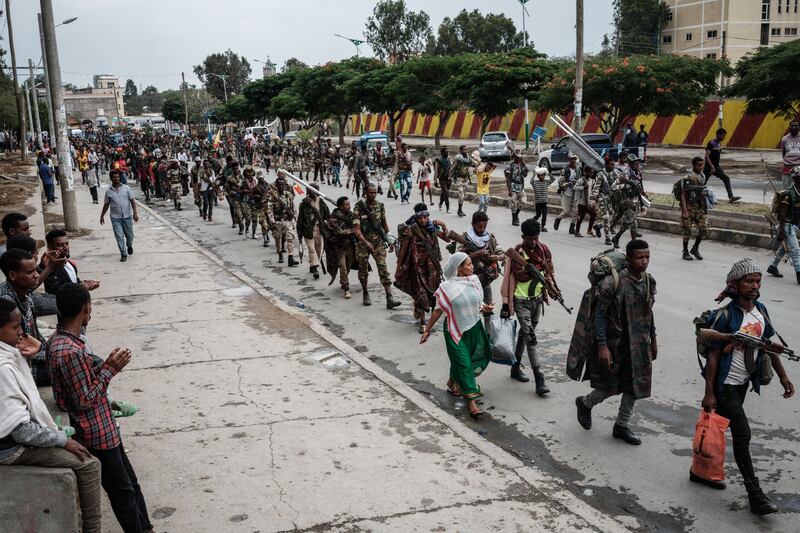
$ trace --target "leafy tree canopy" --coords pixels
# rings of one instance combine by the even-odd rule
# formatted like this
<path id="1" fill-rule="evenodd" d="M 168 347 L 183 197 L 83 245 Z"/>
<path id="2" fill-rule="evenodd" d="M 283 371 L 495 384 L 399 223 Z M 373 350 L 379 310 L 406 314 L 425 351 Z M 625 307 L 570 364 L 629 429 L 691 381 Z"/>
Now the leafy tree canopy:
<path id="1" fill-rule="evenodd" d="M 432 37 L 432 33 L 429 16 L 423 11 L 415 12 L 407 10 L 404 0 L 381 0 L 375 5 L 372 15 L 368 18 L 364 35 L 377 57 L 391 63 L 400 63 L 421 54 Z"/>
<path id="2" fill-rule="evenodd" d="M 249 80 L 251 69 L 249 62 L 243 56 L 239 56 L 229 49 L 224 52 L 211 54 L 206 57 L 202 64 L 195 66 L 193 70 L 208 92 L 218 99 L 224 102 L 226 86 L 228 97 L 242 93 L 242 89 Z M 225 84 L 223 81 L 219 76 L 225 76 Z"/>
<path id="3" fill-rule="evenodd" d="M 524 35 L 517 30 L 513 20 L 504 15 L 491 13 L 483 15 L 476 9 L 470 12 L 464 9 L 454 18 L 445 17 L 438 29 L 437 38 L 429 41 L 427 48 L 428 53 L 440 55 L 454 55 L 466 53 L 492 53 L 509 52 L 525 45 Z"/>

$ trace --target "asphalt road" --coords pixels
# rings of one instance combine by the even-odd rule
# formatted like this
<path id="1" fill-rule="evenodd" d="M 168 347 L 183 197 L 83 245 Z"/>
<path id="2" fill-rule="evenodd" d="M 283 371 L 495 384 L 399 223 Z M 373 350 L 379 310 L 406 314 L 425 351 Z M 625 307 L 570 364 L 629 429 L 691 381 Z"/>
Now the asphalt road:
<path id="1" fill-rule="evenodd" d="M 715 491 L 690 483 L 691 441 L 704 387 L 695 356 L 692 318 L 712 306 L 732 262 L 748 255 L 766 267 L 770 258 L 763 251 L 726 244 L 706 243 L 702 249 L 705 261 L 682 262 L 679 238 L 660 234 L 646 234 L 652 253 L 651 271 L 658 283 L 655 313 L 660 348 L 654 368 L 653 398 L 637 403 L 632 426 L 641 436 L 644 445 L 634 448 L 610 437 L 619 399 L 613 398 L 594 410 L 594 428 L 588 433 L 575 420 L 574 398 L 589 391 L 588 384 L 571 381 L 564 373 L 565 357 L 575 318 L 556 305 L 548 308 L 538 328 L 540 355 L 552 393 L 545 399 L 535 396 L 532 385 L 509 380 L 508 367 L 493 365 L 478 379 L 485 393 L 482 406 L 492 415 L 476 424 L 469 419 L 464 402 L 450 397 L 443 390 L 449 371 L 442 333 L 438 330 L 426 345 L 420 347 L 410 299 L 396 291 L 404 305 L 392 311 L 386 311 L 376 272 L 370 276 L 373 307 L 363 307 L 355 271 L 351 274 L 352 300 L 344 300 L 337 282 L 329 286 L 327 276 L 314 282 L 306 263 L 291 269 L 278 264 L 274 247 L 262 248 L 260 237 L 249 241 L 230 228 L 227 206 L 221 201 L 213 225 L 203 222 L 187 197 L 182 213 L 165 204 L 157 210 L 198 242 L 293 305 L 298 302 L 347 342 L 446 410 L 451 411 L 486 438 L 544 470 L 565 480 L 573 492 L 594 506 L 646 531 L 796 531 L 800 510 L 800 465 L 797 460 L 800 444 L 797 422 L 800 411 L 798 399 L 783 400 L 778 383 L 767 386 L 760 397 L 752 393 L 745 403 L 753 433 L 752 451 L 757 472 L 765 489 L 784 512 L 762 519 L 749 514 L 745 492 L 728 446 L 727 472 L 731 483 L 726 491 Z M 569 305 L 577 306 L 587 284 L 588 259 L 604 249 L 599 239 L 587 238 L 577 240 L 562 230 L 541 235 L 553 252 L 559 284 Z M 779 279 L 764 277 L 763 297 L 777 329 L 795 346 L 800 342 L 795 326 L 799 288 L 792 276 Z M 503 247 L 519 241 L 519 230 L 511 226 L 507 208 L 489 207 L 490 227 Z M 412 209 L 390 199 L 386 204 L 390 227 L 406 219 Z M 431 214 L 459 232 L 467 227 L 468 219 L 438 212 L 434 206 Z M 800 385 L 800 365 L 786 362 L 790 374 Z M 324 186 L 323 191 L 335 198 L 346 191 Z M 499 282 L 494 283 L 495 301 L 499 301 Z M 393 254 L 389 270 L 395 271 Z M 411 201 L 419 201 L 416 190 Z M 468 204 L 469 214 L 477 207 Z"/>

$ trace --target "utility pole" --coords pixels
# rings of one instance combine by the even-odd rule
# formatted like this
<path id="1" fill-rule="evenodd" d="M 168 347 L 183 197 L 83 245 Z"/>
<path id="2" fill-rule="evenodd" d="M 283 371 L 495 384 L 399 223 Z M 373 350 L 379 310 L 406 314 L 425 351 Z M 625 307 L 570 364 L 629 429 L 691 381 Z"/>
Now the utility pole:
<path id="1" fill-rule="evenodd" d="M 186 85 L 184 72 L 181 73 L 182 79 L 182 91 L 183 95 L 184 117 L 184 128 L 187 133 L 189 132 L 188 117 L 187 93 L 187 89 Z"/>
<path id="2" fill-rule="evenodd" d="M 5 0 L 8 31 L 9 49 L 12 61 L 12 66 L 14 90 L 19 126 L 21 157 L 21 161 L 27 163 L 27 133 L 26 120 L 24 114 L 23 103 L 18 81 L 15 48 L 13 34 L 10 0 Z"/>
<path id="3" fill-rule="evenodd" d="M 29 58 L 29 80 L 31 88 L 33 104 L 33 111 L 35 123 L 36 138 L 36 142 L 39 147 L 43 147 L 43 143 L 41 126 L 38 102 L 38 94 L 36 89 L 36 85 L 34 71 L 34 62 Z"/>
<path id="4" fill-rule="evenodd" d="M 55 128 L 54 109 L 52 101 L 50 87 L 48 66 L 44 36 L 42 25 L 42 17 L 40 12 L 37 15 L 40 39 L 40 43 L 42 55 L 42 60 L 44 76 L 45 98 L 47 105 L 48 113 L 48 141 L 51 151 L 54 152 L 57 150 L 57 137 Z"/>
<path id="5" fill-rule="evenodd" d="M 530 146 L 530 133 L 529 110 L 529 101 L 526 96 L 524 104 L 525 120 L 525 145 L 526 151 Z M 524 43 L 525 48 L 527 48 L 528 44 L 526 28 L 526 20 L 527 10 L 525 4 L 530 0 L 519 0 L 522 8 L 522 15 Z"/>
<path id="6" fill-rule="evenodd" d="M 574 115 L 573 128 L 578 134 L 582 133 L 582 105 L 584 62 L 584 0 L 576 0 L 576 72 L 575 85 L 574 108 Z"/>
<path id="7" fill-rule="evenodd" d="M 75 195 L 72 162 L 69 151 L 68 137 L 60 67 L 53 14 L 52 0 L 40 0 L 41 16 L 50 85 L 52 92 L 52 98 L 58 141 L 58 158 L 59 178 L 65 227 L 66 231 L 75 231 L 79 229 L 78 216 Z"/>
<path id="8" fill-rule="evenodd" d="M 719 103 L 718 120 L 719 128 L 723 128 L 723 113 L 724 97 L 722 92 L 725 87 L 725 78 L 723 74 L 721 74 L 719 88 L 720 92 L 719 99 Z M 724 60 L 726 58 L 726 54 L 727 34 L 726 30 L 722 30 L 721 47 L 721 55 L 720 60 Z"/>
<path id="9" fill-rule="evenodd" d="M 31 124 L 31 128 L 33 128 L 33 115 L 31 102 L 30 97 L 29 85 L 26 79 L 22 83 L 23 96 L 25 105 L 27 109 L 27 123 Z M 26 143 L 27 141 L 27 133 L 26 135 Z"/>

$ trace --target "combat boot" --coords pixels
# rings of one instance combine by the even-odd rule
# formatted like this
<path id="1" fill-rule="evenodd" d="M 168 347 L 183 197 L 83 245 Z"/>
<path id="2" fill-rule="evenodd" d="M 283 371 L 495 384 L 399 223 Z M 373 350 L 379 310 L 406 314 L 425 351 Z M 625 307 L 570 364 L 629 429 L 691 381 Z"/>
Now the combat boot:
<path id="1" fill-rule="evenodd" d="M 293 267 L 299 265 L 300 263 L 296 261 L 295 260 L 293 255 L 289 255 L 287 264 L 289 267 Z"/>
<path id="2" fill-rule="evenodd" d="M 463 212 L 463 203 L 459 203 L 458 206 L 457 216 L 463 217 L 467 215 Z"/>
<path id="3" fill-rule="evenodd" d="M 695 245 L 690 251 L 691 255 L 698 260 L 703 260 L 703 258 L 699 252 L 697 245 Z"/>
<path id="4" fill-rule="evenodd" d="M 520 225 L 518 217 L 518 212 L 514 211 L 512 213 L 512 226 L 518 226 Z"/>
<path id="5" fill-rule="evenodd" d="M 546 385 L 544 375 L 538 368 L 534 368 L 534 373 L 535 391 L 538 396 L 542 397 L 550 393 L 550 389 Z"/>
<path id="6" fill-rule="evenodd" d="M 570 224 L 569 230 L 569 234 L 575 234 L 575 224 L 574 222 Z"/>
<path id="7" fill-rule="evenodd" d="M 284 261 L 283 252 L 278 251 L 278 263 L 283 263 Z"/>
<path id="8" fill-rule="evenodd" d="M 744 482 L 748 495 L 751 513 L 758 515 L 764 515 L 774 513 L 778 511 L 777 507 L 763 492 L 760 487 L 758 479 L 752 479 Z"/>
<path id="9" fill-rule="evenodd" d="M 560 226 L 561 219 L 560 218 L 556 218 L 554 221 L 553 226 L 554 230 L 558 231 L 558 230 Z"/>
<path id="10" fill-rule="evenodd" d="M 362 302 L 364 306 L 371 306 L 372 302 L 371 301 L 366 282 L 361 284 L 362 288 Z"/>
<path id="11" fill-rule="evenodd" d="M 608 237 L 606 237 L 605 242 L 605 244 L 606 246 L 613 245 L 613 244 L 612 240 Z"/>
<path id="12" fill-rule="evenodd" d="M 797 283 L 800 284 L 800 272 L 796 272 L 796 275 Z"/>
<path id="13" fill-rule="evenodd" d="M 311 266 L 310 268 L 310 272 L 313 276 L 316 281 L 317 278 L 318 280 L 320 276 L 318 270 L 318 266 Z"/>
<path id="14" fill-rule="evenodd" d="M 766 269 L 768 273 L 775 277 L 781 278 L 784 276 L 779 271 L 777 267 L 778 266 L 771 265 Z"/>
<path id="15" fill-rule="evenodd" d="M 387 292 L 386 295 L 386 305 L 387 309 L 392 309 L 397 307 L 401 305 L 401 302 L 398 301 L 393 298 L 393 294 L 391 292 Z"/>
<path id="16" fill-rule="evenodd" d="M 683 252 L 682 256 L 683 260 L 690 261 L 694 260 L 693 259 L 688 250 L 688 244 L 684 242 L 683 247 Z"/>
<path id="17" fill-rule="evenodd" d="M 269 246 L 269 239 L 268 235 L 265 234 L 262 236 L 263 240 L 263 244 L 262 244 L 265 248 Z"/>
<path id="18" fill-rule="evenodd" d="M 511 378 L 524 383 L 530 381 L 530 379 L 524 371 L 521 363 L 512 366 L 510 373 Z"/>

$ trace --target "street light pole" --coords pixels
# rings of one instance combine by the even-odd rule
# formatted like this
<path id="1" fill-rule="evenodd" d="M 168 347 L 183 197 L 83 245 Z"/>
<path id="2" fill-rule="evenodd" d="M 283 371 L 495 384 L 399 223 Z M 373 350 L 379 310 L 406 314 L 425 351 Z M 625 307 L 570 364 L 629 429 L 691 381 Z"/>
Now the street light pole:
<path id="1" fill-rule="evenodd" d="M 33 105 L 33 111 L 35 122 L 36 142 L 39 147 L 43 147 L 43 143 L 41 126 L 38 102 L 38 94 L 36 90 L 36 85 L 34 73 L 34 62 L 29 58 L 29 77 L 32 95 Z"/>
<path id="2" fill-rule="evenodd" d="M 213 73 L 207 72 L 207 75 L 210 75 L 218 77 L 222 80 L 223 84 L 225 100 L 226 104 L 228 101 L 228 95 L 227 90 L 226 77 L 228 77 L 228 75 L 221 75 Z"/>
<path id="3" fill-rule="evenodd" d="M 59 178 L 65 227 L 66 231 L 75 231 L 79 229 L 78 215 L 75 195 L 72 162 L 69 151 L 65 110 L 61 75 L 56 38 L 52 4 L 51 0 L 40 0 L 41 18 L 48 69 L 49 84 L 52 90 L 52 100 L 55 117 L 55 125 L 57 129 Z"/>
<path id="4" fill-rule="evenodd" d="M 17 72 L 15 49 L 13 34 L 10 0 L 5 0 L 6 9 L 6 13 L 8 29 L 9 49 L 12 61 L 13 78 L 15 99 L 16 102 L 20 136 L 21 162 L 27 162 L 27 130 L 23 107 L 22 94 L 20 93 Z"/>
<path id="5" fill-rule="evenodd" d="M 22 87 L 25 105 L 27 109 L 27 119 L 29 125 L 30 123 L 32 130 L 33 136 L 35 139 L 35 131 L 33 131 L 33 112 L 31 103 L 30 98 L 30 85 L 25 79 L 22 83 Z M 27 142 L 27 131 L 26 133 L 26 144 Z"/>
<path id="6" fill-rule="evenodd" d="M 576 73 L 574 103 L 574 115 L 573 128 L 577 134 L 582 133 L 582 104 L 583 88 L 584 66 L 584 0 L 576 0 Z"/>

